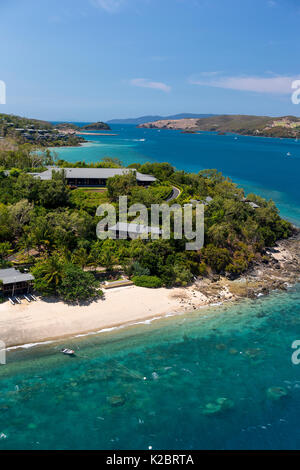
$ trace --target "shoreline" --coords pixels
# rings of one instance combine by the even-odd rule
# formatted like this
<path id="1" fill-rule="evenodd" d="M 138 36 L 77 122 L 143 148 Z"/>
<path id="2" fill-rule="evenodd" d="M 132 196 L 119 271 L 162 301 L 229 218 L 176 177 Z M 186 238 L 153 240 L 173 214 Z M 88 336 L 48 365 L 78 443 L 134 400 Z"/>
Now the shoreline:
<path id="1" fill-rule="evenodd" d="M 87 136 L 89 135 L 98 136 L 118 136 L 119 134 L 114 133 L 110 133 L 98 132 L 92 131 L 94 132 L 77 132 L 74 134 L 81 136 L 79 135 L 83 135 Z"/>
<path id="2" fill-rule="evenodd" d="M 263 263 L 258 263 L 248 272 L 236 279 L 231 280 L 223 276 L 197 279 L 191 286 L 183 287 L 151 289 L 135 286 L 121 287 L 105 291 L 105 297 L 88 304 L 70 305 L 56 299 L 44 299 L 29 303 L 24 298 L 21 304 L 13 305 L 8 301 L 0 305 L 0 338 L 9 349 L 62 340 L 66 338 L 84 336 L 152 321 L 169 316 L 192 313 L 198 310 L 238 301 L 247 298 L 254 299 L 267 294 L 275 290 L 286 290 L 290 286 L 300 281 L 300 238 L 299 233 L 290 239 L 278 241 L 274 248 L 266 249 L 270 261 Z"/>
<path id="3" fill-rule="evenodd" d="M 103 330 L 124 327 L 147 321 L 152 321 L 157 318 L 185 313 L 191 310 L 190 305 L 191 299 L 195 294 L 194 306 L 200 308 L 208 305 L 206 297 L 201 293 L 196 294 L 193 286 L 186 288 L 172 288 L 149 289 L 136 286 L 128 286 L 105 291 L 105 298 L 93 302 L 87 305 L 69 305 L 61 301 L 57 301 L 53 299 L 41 300 L 29 304 L 23 299 L 21 304 L 13 305 L 7 302 L 0 305 L 0 322 L 1 340 L 5 343 L 7 348 L 42 342 L 52 341 L 80 335 L 96 334 Z"/>
<path id="4" fill-rule="evenodd" d="M 172 318 L 187 314 L 198 312 L 194 310 L 192 311 L 185 311 L 171 312 L 164 314 L 153 316 L 148 317 L 143 319 L 132 322 L 123 323 L 111 326 L 108 326 L 99 330 L 91 330 L 84 332 L 68 335 L 60 336 L 53 338 L 35 342 L 9 346 L 4 350 L 9 351 L 21 349 L 30 349 L 37 346 L 41 346 L 60 342 L 65 339 L 73 340 L 90 336 L 95 336 L 106 333 L 112 333 L 119 330 L 137 326 L 150 324 L 154 322 L 172 317 Z M 215 304 L 211 304 L 203 307 L 203 313 L 207 311 L 207 309 L 221 307 L 223 303 L 219 305 Z M 201 310 L 201 307 L 198 308 Z"/>

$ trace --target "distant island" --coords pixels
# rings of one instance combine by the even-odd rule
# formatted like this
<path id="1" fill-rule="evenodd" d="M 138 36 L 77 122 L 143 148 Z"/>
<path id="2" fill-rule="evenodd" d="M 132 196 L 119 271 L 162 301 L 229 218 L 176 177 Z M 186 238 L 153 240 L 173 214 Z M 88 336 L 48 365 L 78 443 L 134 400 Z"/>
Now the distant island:
<path id="1" fill-rule="evenodd" d="M 61 130 L 70 132 L 73 131 L 73 132 L 78 131 L 76 132 L 83 130 L 89 131 L 98 130 L 111 130 L 110 126 L 107 124 L 101 121 L 98 122 L 86 124 L 82 126 L 79 126 L 73 123 L 65 122 L 60 123 L 56 124 L 56 128 L 60 129 Z"/>
<path id="2" fill-rule="evenodd" d="M 95 123 L 87 124 L 79 128 L 81 130 L 111 130 L 110 126 L 107 124 L 103 122 L 97 122 Z"/>
<path id="3" fill-rule="evenodd" d="M 199 131 L 213 131 L 221 134 L 230 133 L 234 133 L 242 135 L 259 136 L 283 138 L 300 138 L 300 118 L 293 116 L 275 117 L 243 115 L 222 115 L 203 118 L 188 118 L 173 120 L 167 119 L 144 123 L 137 126 L 143 128 L 171 129 L 184 131 L 184 133 L 195 133 Z"/>
<path id="4" fill-rule="evenodd" d="M 198 114 L 186 113 L 183 113 L 174 115 L 166 116 L 154 116 L 148 115 L 150 116 L 144 116 L 136 118 L 118 119 L 113 119 L 108 121 L 108 124 L 131 124 L 136 125 L 163 120 L 177 120 L 181 119 L 192 118 L 196 119 L 209 117 L 216 116 L 213 114 Z"/>

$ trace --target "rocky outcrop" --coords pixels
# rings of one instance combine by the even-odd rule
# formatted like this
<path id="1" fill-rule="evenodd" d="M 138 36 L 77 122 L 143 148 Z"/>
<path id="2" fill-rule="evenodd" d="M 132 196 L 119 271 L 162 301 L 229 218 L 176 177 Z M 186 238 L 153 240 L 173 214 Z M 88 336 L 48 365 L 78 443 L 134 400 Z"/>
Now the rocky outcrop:
<path id="1" fill-rule="evenodd" d="M 183 130 L 187 131 L 188 130 L 193 131 L 197 129 L 197 125 L 198 119 L 190 118 L 186 119 L 172 120 L 161 120 L 153 122 L 149 122 L 144 124 L 141 124 L 137 127 L 142 128 L 146 128 L 167 129 Z"/>

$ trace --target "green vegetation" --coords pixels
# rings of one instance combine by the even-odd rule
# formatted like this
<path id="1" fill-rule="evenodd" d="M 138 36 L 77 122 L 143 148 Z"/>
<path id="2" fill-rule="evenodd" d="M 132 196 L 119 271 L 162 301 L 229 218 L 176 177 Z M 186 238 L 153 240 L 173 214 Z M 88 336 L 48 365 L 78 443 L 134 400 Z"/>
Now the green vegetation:
<path id="1" fill-rule="evenodd" d="M 69 199 L 71 204 L 76 208 L 81 209 L 87 212 L 92 215 L 95 215 L 96 210 L 99 205 L 108 202 L 108 197 L 106 189 L 102 190 L 90 188 L 90 189 L 83 188 L 79 188 L 72 191 L 69 195 Z"/>
<path id="2" fill-rule="evenodd" d="M 42 170 L 45 165 L 54 165 L 54 158 L 48 149 L 43 149 L 28 143 L 20 144 L 13 140 L 14 139 L 6 139 L 0 140 L 0 170 L 10 169 L 12 172 L 14 168 L 36 172 Z"/>
<path id="3" fill-rule="evenodd" d="M 107 184 L 108 196 L 112 202 L 116 202 L 119 196 L 128 195 L 132 188 L 138 185 L 137 184 L 136 177 L 133 171 L 127 174 L 123 175 L 117 175 L 113 177 L 108 179 Z"/>
<path id="4" fill-rule="evenodd" d="M 107 180 L 107 190 L 109 199 L 113 202 L 116 202 L 120 196 L 127 195 L 130 204 L 141 203 L 148 207 L 152 204 L 157 204 L 162 202 L 168 198 L 172 192 L 172 187 L 169 181 L 154 183 L 151 187 L 145 188 L 138 185 L 136 179 L 135 172 L 133 171 L 123 175 L 117 175 Z M 140 171 L 148 174 L 149 167 L 146 165 L 137 165 Z M 165 178 L 165 169 L 163 168 L 160 172 L 157 168 L 152 172 Z"/>
<path id="5" fill-rule="evenodd" d="M 265 116 L 237 115 L 222 115 L 207 118 L 199 119 L 196 125 L 199 130 L 210 131 L 225 132 L 229 132 L 243 134 L 254 134 L 256 130 L 262 130 L 275 119 Z"/>
<path id="6" fill-rule="evenodd" d="M 70 129 L 75 131 L 80 129 L 80 127 L 72 123 L 64 122 L 63 122 L 55 125 L 56 128 L 62 130 Z"/>
<path id="7" fill-rule="evenodd" d="M 64 262 L 58 255 L 53 255 L 36 264 L 32 271 L 35 277 L 34 286 L 37 291 L 44 295 L 55 295 L 68 302 L 77 302 L 94 299 L 103 295 L 102 291 L 98 289 L 99 283 L 91 273 L 83 271 L 83 269 L 79 266 L 68 262 Z"/>
<path id="8" fill-rule="evenodd" d="M 141 276 L 134 276 L 132 279 L 135 285 L 142 287 L 153 288 L 157 288 L 162 287 L 163 284 L 161 279 L 156 276 L 150 276 L 145 275 Z"/>
<path id="9" fill-rule="evenodd" d="M 0 113 L 0 127 L 2 131 L 9 130 L 9 128 L 22 128 L 31 126 L 37 129 L 45 129 L 49 130 L 53 128 L 52 124 L 46 121 L 34 119 L 31 119 L 14 115 L 11 115 Z"/>
<path id="10" fill-rule="evenodd" d="M 257 262 L 265 261 L 265 247 L 273 245 L 278 239 L 288 237 L 292 232 L 291 224 L 281 219 L 274 203 L 251 194 L 246 199 L 243 190 L 216 170 L 207 170 L 194 174 L 177 171 L 167 163 L 150 163 L 130 165 L 141 172 L 153 174 L 159 180 L 148 188 L 139 187 L 131 173 L 109 179 L 107 190 L 101 191 L 90 188 L 71 190 L 60 172 L 54 173 L 52 181 L 42 181 L 28 174 L 26 169 L 31 157 L 25 153 L 20 159 L 21 165 L 15 168 L 17 157 L 8 157 L 5 153 L 6 169 L 11 158 L 14 165 L 7 171 L 0 171 L 0 262 L 2 267 L 11 265 L 11 255 L 22 258 L 22 266 L 28 266 L 35 277 L 35 290 L 42 295 L 55 295 L 67 301 L 89 301 L 102 294 L 98 288 L 97 273 L 100 269 L 102 278 L 113 278 L 115 272 L 124 271 L 137 285 L 150 287 L 171 286 L 187 286 L 195 276 L 210 276 L 218 273 L 236 277 Z M 100 219 L 96 215 L 96 208 L 101 202 L 116 202 L 119 195 L 127 195 L 129 203 L 143 202 L 149 209 L 151 204 L 164 202 L 170 193 L 172 185 L 181 188 L 181 194 L 175 202 L 183 205 L 194 199 L 205 202 L 205 246 L 200 251 L 185 251 L 186 240 L 176 240 L 171 233 L 171 240 L 100 240 L 96 238 L 96 226 Z M 97 166 L 111 164 L 111 160 L 107 159 L 94 165 Z M 258 207 L 251 207 L 254 202 Z"/>
<path id="11" fill-rule="evenodd" d="M 108 157 L 104 157 L 101 161 L 92 163 L 86 163 L 85 161 L 71 162 L 66 161 L 61 159 L 56 162 L 57 166 L 64 168 L 118 168 L 122 167 L 122 162 L 117 158 Z"/>
<path id="12" fill-rule="evenodd" d="M 63 133 L 64 127 L 61 125 L 57 128 L 52 124 L 48 122 L 34 119 L 30 119 L 14 115 L 0 114 L 0 137 L 11 140 L 17 144 L 21 144 L 28 143 L 42 148 L 52 146 L 52 147 L 67 146 L 75 146 L 84 141 L 84 139 L 73 134 Z"/>
<path id="13" fill-rule="evenodd" d="M 153 204 L 157 204 L 162 202 L 170 196 L 172 192 L 172 187 L 165 185 L 158 185 L 160 186 L 155 186 L 147 188 L 136 186 L 132 187 L 130 193 L 130 203 L 132 204 L 139 203 L 143 204 L 147 207 L 149 207 Z"/>
<path id="14" fill-rule="evenodd" d="M 82 130 L 86 130 L 90 131 L 95 130 L 110 130 L 110 126 L 107 124 L 103 122 L 95 122 L 97 123 L 93 123 L 85 125 L 80 128 Z"/>

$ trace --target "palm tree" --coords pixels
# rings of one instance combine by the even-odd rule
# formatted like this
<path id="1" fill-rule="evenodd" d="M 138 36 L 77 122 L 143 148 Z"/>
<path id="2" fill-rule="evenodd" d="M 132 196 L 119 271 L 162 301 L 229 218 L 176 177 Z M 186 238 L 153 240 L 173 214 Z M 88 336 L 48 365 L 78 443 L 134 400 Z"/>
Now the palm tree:
<path id="1" fill-rule="evenodd" d="M 59 285 L 62 279 L 63 273 L 63 264 L 60 257 L 57 255 L 52 255 L 54 256 L 50 257 L 46 260 L 44 265 L 45 275 L 44 277 L 48 285 L 54 283 L 55 287 Z"/>
<path id="2" fill-rule="evenodd" d="M 77 248 L 73 253 L 71 259 L 72 263 L 75 264 L 79 265 L 82 269 L 88 265 L 88 259 L 89 257 L 86 249 L 84 248 Z"/>

